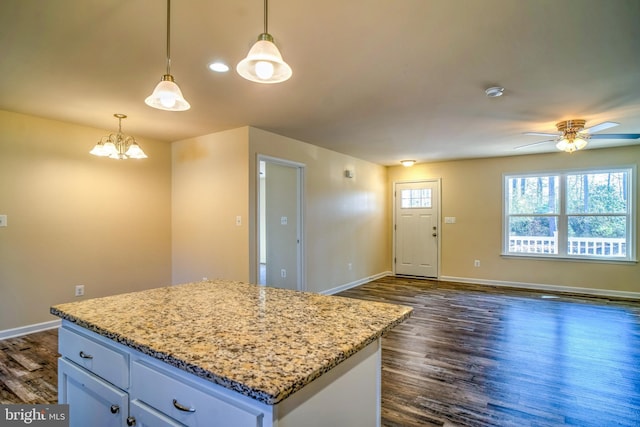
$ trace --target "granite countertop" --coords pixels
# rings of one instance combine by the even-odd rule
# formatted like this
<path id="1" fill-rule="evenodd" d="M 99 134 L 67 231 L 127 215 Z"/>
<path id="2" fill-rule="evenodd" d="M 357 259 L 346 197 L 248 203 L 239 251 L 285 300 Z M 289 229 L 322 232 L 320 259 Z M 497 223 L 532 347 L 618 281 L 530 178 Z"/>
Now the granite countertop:
<path id="1" fill-rule="evenodd" d="M 268 404 L 276 404 L 362 349 L 386 332 L 409 317 L 412 311 L 410 307 L 253 285 L 239 282 L 217 280 L 192 283 L 51 306 L 51 313 L 94 332 L 198 376 Z"/>

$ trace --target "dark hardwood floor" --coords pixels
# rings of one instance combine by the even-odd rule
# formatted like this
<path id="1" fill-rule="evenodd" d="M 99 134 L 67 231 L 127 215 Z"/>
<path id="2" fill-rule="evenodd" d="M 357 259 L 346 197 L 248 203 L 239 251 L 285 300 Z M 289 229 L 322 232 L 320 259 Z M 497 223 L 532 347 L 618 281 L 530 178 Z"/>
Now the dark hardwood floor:
<path id="1" fill-rule="evenodd" d="M 640 302 L 607 299 L 393 277 L 387 277 L 338 294 L 347 297 L 411 305 L 415 309 L 411 318 L 385 335 L 383 342 L 382 424 L 387 427 L 436 426 L 582 426 L 640 426 Z M 0 403 L 52 403 L 56 401 L 56 379 L 57 335 L 54 330 L 0 342 Z"/>
<path id="2" fill-rule="evenodd" d="M 415 309 L 412 318 L 388 333 L 383 340 L 382 416 L 384 426 L 608 426 L 640 426 L 640 302 L 618 301 L 569 295 L 387 277 L 341 293 L 342 296 L 410 305 Z"/>
<path id="3" fill-rule="evenodd" d="M 19 403 L 42 404 L 57 402 L 57 347 L 57 330 L 51 330 L 24 336 L 0 341 L 0 403 Z"/>

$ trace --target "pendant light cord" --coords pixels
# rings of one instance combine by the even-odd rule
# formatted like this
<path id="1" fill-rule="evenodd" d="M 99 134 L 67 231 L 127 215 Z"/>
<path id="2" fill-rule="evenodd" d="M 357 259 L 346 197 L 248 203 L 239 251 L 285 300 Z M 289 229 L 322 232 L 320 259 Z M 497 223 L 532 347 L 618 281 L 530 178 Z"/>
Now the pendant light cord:
<path id="1" fill-rule="evenodd" d="M 167 60 L 167 74 L 170 75 L 170 65 L 171 61 L 170 56 L 170 0 L 167 0 L 167 38 L 166 42 Z"/>
<path id="2" fill-rule="evenodd" d="M 268 34 L 268 0 L 264 0 L 264 33 L 267 34 Z"/>

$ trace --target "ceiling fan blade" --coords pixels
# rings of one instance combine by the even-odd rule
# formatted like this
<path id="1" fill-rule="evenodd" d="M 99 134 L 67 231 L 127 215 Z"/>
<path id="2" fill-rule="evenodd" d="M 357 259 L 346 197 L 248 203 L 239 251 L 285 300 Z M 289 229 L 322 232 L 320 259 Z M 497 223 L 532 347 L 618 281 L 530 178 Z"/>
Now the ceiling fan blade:
<path id="1" fill-rule="evenodd" d="M 596 132 L 597 132 L 614 127 L 619 125 L 619 123 L 613 122 L 603 122 L 585 129 L 582 131 L 592 134 Z"/>
<path id="2" fill-rule="evenodd" d="M 526 132 L 522 134 L 524 135 L 535 136 L 540 136 L 555 137 L 559 135 L 560 134 L 554 133 L 549 133 L 531 132 Z"/>
<path id="3" fill-rule="evenodd" d="M 540 141 L 533 143 L 527 144 L 515 147 L 513 148 L 516 149 L 516 150 L 534 146 L 539 145 L 546 143 L 555 141 L 555 139 L 552 139 L 548 140 Z"/>
<path id="4" fill-rule="evenodd" d="M 596 140 L 594 139 L 603 139 L 626 140 L 632 140 L 639 139 L 640 137 L 640 133 L 636 133 L 634 134 L 598 134 L 592 135 L 591 134 L 590 139 Z"/>

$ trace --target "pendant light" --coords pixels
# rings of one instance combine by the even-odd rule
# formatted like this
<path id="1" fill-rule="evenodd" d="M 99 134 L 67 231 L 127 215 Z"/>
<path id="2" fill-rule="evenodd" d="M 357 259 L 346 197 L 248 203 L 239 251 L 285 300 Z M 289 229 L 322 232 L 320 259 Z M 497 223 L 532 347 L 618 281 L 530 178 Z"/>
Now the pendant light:
<path id="1" fill-rule="evenodd" d="M 283 59 L 278 49 L 274 43 L 274 39 L 268 32 L 268 0 L 264 0 L 264 32 L 258 36 L 258 40 L 251 48 L 246 58 L 239 62 L 236 68 L 238 74 L 244 78 L 254 82 L 270 84 L 277 83 L 285 81 L 291 77 L 292 71 L 290 67 Z"/>
<path id="2" fill-rule="evenodd" d="M 167 62 L 167 69 L 166 74 L 164 74 L 151 95 L 144 100 L 146 104 L 154 108 L 170 111 L 184 111 L 190 109 L 190 104 L 185 100 L 179 87 L 175 82 L 170 70 L 171 61 L 170 56 L 170 0 L 167 0 L 167 38 L 166 42 Z"/>

